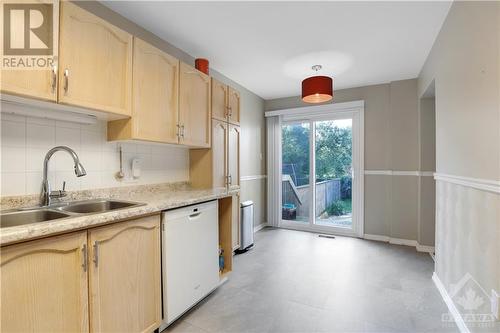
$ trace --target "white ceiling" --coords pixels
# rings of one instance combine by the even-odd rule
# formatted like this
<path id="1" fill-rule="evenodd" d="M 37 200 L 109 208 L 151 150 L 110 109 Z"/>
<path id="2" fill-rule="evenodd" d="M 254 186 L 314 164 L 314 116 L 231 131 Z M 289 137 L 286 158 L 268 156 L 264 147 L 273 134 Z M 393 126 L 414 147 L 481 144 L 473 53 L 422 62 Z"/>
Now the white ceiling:
<path id="1" fill-rule="evenodd" d="M 314 74 L 310 66 L 317 64 L 323 65 L 322 74 L 334 76 L 335 89 L 363 86 L 416 77 L 422 67 L 450 7 L 451 2 L 235 2 L 183 2 L 107 1 L 105 5 L 193 56 L 209 58 L 210 66 L 265 99 L 300 95 L 301 79 Z"/>

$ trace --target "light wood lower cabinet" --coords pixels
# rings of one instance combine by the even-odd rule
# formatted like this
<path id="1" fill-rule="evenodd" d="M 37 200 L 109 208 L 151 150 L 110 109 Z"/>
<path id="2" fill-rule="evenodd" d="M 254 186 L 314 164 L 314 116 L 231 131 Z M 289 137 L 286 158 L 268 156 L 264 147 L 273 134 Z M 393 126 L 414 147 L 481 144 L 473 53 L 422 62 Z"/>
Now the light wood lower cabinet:
<path id="1" fill-rule="evenodd" d="M 127 332 L 140 333 L 151 332 L 160 326 L 161 318 L 160 215 L 154 215 L 74 233 L 2 247 L 1 252 L 1 292 L 0 309 L 1 315 L 0 332 L 13 332 Z"/>
<path id="2" fill-rule="evenodd" d="M 131 115 L 132 55 L 132 35 L 114 26 L 102 19 L 67 1 L 61 1 L 60 8 L 59 85 L 58 99 L 60 103 L 89 108 L 124 115 Z"/>
<path id="3" fill-rule="evenodd" d="M 88 332 L 88 278 L 86 256 L 87 232 L 85 231 L 5 247 L 1 249 L 1 318 L 0 331 L 5 333 L 10 332 Z"/>
<path id="4" fill-rule="evenodd" d="M 90 268 L 90 322 L 91 332 L 150 332 L 158 327 L 161 321 L 161 298 L 160 225 L 160 216 L 152 216 L 128 222 L 119 223 L 109 226 L 89 230 L 89 243 L 91 263 Z"/>

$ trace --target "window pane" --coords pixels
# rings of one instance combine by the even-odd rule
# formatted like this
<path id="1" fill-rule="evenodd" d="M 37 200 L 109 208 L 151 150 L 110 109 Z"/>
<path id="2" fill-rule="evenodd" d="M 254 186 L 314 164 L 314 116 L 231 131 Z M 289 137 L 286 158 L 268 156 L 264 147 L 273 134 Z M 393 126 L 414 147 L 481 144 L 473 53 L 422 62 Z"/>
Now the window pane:
<path id="1" fill-rule="evenodd" d="M 321 121 L 315 122 L 315 154 L 316 192 L 315 223 L 326 226 L 352 228 L 352 193 L 351 189 L 352 185 L 352 119 L 340 119 L 342 120 Z"/>
<path id="2" fill-rule="evenodd" d="M 310 127 L 309 123 L 296 123 L 298 124 L 284 125 L 282 127 L 282 219 L 286 220 L 309 223 L 309 204 L 310 200 L 309 169 L 309 159 L 310 149 L 309 147 Z"/>

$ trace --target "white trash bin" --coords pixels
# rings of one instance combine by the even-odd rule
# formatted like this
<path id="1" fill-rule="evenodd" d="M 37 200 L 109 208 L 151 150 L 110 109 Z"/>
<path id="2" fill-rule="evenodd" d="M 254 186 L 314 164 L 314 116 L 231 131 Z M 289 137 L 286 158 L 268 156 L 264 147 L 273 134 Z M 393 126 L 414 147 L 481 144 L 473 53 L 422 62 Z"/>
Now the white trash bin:
<path id="1" fill-rule="evenodd" d="M 240 239 L 240 246 L 237 252 L 240 253 L 245 252 L 254 245 L 254 232 L 253 228 L 254 222 L 254 203 L 251 201 L 245 201 L 241 203 L 241 211 L 240 228 L 241 232 Z"/>

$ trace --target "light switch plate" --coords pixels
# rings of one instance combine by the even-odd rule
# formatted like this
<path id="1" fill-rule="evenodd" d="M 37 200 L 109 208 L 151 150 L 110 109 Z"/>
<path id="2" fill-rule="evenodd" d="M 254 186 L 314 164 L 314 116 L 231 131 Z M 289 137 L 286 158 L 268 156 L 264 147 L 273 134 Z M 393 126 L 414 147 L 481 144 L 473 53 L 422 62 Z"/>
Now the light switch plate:
<path id="1" fill-rule="evenodd" d="M 141 175 L 141 160 L 138 158 L 134 158 L 132 161 L 132 175 L 134 179 L 139 178 Z"/>

